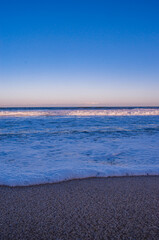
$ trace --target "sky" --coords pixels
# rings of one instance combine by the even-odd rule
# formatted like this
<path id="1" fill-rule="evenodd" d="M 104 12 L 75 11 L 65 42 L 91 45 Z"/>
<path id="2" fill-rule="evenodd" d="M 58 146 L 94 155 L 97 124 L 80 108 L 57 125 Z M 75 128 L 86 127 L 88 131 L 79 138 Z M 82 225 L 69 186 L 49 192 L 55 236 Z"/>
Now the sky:
<path id="1" fill-rule="evenodd" d="M 37 0 L 32 1 L 28 0 L 0 0 L 0 107 L 13 106 L 159 106 L 159 0 L 135 0 L 131 1 L 123 0 L 97 0 L 86 1 L 64 0 Z"/>

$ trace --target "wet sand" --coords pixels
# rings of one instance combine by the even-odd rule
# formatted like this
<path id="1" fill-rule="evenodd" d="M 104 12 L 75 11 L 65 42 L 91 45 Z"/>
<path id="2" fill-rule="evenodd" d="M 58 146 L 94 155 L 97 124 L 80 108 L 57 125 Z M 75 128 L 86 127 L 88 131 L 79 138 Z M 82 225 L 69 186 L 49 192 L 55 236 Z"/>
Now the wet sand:
<path id="1" fill-rule="evenodd" d="M 62 240 L 67 239 L 87 240 L 92 239 L 109 239 L 113 240 L 118 239 L 140 239 L 159 239 L 159 176 L 144 176 L 140 177 L 125 177 L 103 178 L 91 178 L 80 180 L 74 180 L 60 183 L 40 185 L 25 187 L 10 187 L 0 186 L 0 239 L 10 239 L 14 240 L 18 239 L 22 240 L 43 239 L 49 240 L 50 239 Z"/>

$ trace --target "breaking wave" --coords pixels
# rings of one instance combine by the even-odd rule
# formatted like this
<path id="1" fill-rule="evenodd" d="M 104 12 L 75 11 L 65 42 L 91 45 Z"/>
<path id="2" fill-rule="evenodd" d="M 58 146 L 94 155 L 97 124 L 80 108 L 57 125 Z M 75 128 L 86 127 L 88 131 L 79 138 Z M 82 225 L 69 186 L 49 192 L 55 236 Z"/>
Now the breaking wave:
<path id="1" fill-rule="evenodd" d="M 60 109 L 53 108 L 45 110 L 32 108 L 34 109 L 20 109 L 0 110 L 0 115 L 1 117 L 5 116 L 10 117 L 8 116 L 14 117 L 18 117 L 47 116 L 77 116 L 81 117 L 88 116 L 155 116 L 159 115 L 159 108 L 155 107 L 157 108 L 105 108 L 96 108 L 90 109 L 92 108 L 85 108 L 65 109 L 62 108 Z"/>

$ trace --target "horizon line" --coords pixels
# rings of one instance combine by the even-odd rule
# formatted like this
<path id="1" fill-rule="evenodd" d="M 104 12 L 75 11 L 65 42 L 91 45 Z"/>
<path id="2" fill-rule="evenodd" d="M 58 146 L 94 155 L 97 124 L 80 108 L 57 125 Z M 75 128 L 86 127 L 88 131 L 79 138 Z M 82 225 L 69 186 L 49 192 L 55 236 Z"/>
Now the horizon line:
<path id="1" fill-rule="evenodd" d="M 102 106 L 104 105 L 98 106 L 97 105 L 91 106 L 88 105 L 84 106 L 81 105 L 77 106 L 73 106 L 69 105 L 71 106 L 0 106 L 0 109 L 11 108 L 38 108 L 36 109 L 41 108 L 159 108 L 159 105 L 130 105 L 132 106 L 128 105 L 123 105 L 113 106 L 115 105 L 109 106 Z"/>

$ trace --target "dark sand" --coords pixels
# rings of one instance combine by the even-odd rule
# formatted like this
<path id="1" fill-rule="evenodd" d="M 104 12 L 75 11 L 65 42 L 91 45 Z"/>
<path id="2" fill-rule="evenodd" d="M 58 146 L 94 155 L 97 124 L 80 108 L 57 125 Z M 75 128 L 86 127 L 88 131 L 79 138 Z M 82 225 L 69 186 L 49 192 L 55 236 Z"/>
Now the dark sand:
<path id="1" fill-rule="evenodd" d="M 54 239 L 58 240 L 71 239 L 86 240 L 93 239 L 109 239 L 113 240 L 118 239 L 140 239 L 159 239 L 159 176 L 147 176 L 143 177 L 127 177 L 105 178 L 94 178 L 64 182 L 56 184 L 50 184 L 25 187 L 0 187 L 0 239 L 10 239 L 14 240 L 19 239 L 23 240 L 42 239 Z"/>

